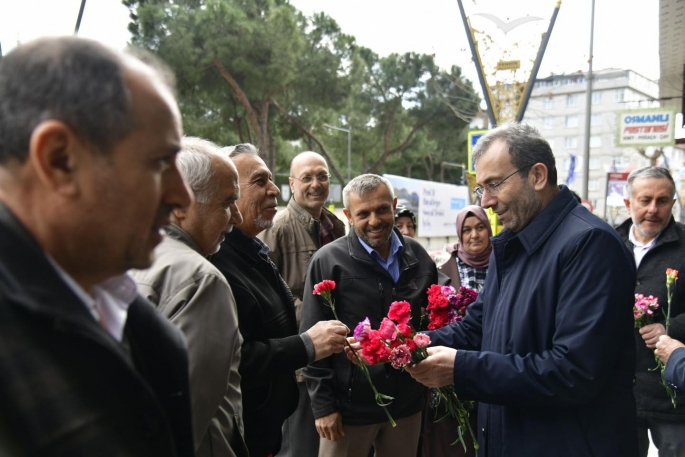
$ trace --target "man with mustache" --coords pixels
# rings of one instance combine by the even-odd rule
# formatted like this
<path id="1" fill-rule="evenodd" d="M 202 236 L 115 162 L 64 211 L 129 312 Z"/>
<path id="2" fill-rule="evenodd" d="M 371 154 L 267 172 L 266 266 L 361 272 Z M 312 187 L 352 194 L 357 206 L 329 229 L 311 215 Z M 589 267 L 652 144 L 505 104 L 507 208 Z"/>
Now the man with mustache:
<path id="1" fill-rule="evenodd" d="M 269 256 L 277 267 L 294 296 L 297 325 L 299 326 L 306 273 L 312 255 L 321 247 L 345 235 L 345 224 L 324 207 L 329 194 L 330 176 L 327 163 L 320 154 L 308 150 L 295 156 L 291 161 L 289 183 L 292 196 L 285 211 L 280 212 L 274 221 L 274 226 L 261 233 L 259 237 L 270 249 Z M 319 436 L 315 428 L 309 398 L 304 379 L 298 369 L 297 377 L 300 394 L 300 402 L 295 413 L 288 418 L 283 429 L 283 444 L 279 456 L 305 457 L 316 456 L 318 452 Z"/>
<path id="2" fill-rule="evenodd" d="M 618 232 L 634 255 L 637 271 L 636 294 L 657 296 L 661 309 L 654 316 L 654 322 L 634 331 L 637 357 L 634 392 L 637 405 L 638 429 L 638 439 L 641 457 L 647 457 L 649 446 L 648 429 L 660 456 L 685 456 L 685 409 L 679 404 L 674 408 L 662 385 L 659 370 L 651 370 L 655 365 L 654 350 L 661 335 L 667 334 L 664 323 L 667 306 L 666 269 L 671 268 L 679 271 L 681 275 L 685 274 L 685 226 L 675 221 L 671 211 L 675 203 L 676 187 L 670 172 L 664 168 L 651 166 L 632 171 L 627 180 L 625 204 L 631 217 L 618 227 Z M 673 294 L 669 334 L 672 338 L 683 341 L 685 337 L 685 285 L 681 278 L 672 288 Z"/>
<path id="3" fill-rule="evenodd" d="M 169 222 L 170 211 L 190 205 L 190 197 L 175 163 L 182 136 L 181 116 L 173 94 L 173 75 L 158 61 L 152 66 L 131 55 L 112 50 L 93 41 L 70 37 L 40 39 L 18 47 L 0 60 L 0 456 L 191 456 L 193 452 L 187 353 L 181 333 L 140 296 L 126 270 L 151 266 L 154 247 L 162 241 L 161 228 Z"/>
<path id="4" fill-rule="evenodd" d="M 243 338 L 240 368 L 246 443 L 251 457 L 266 457 L 279 451 L 281 443 L 281 429 L 284 422 L 296 409 L 299 397 L 294 371 L 307 364 L 343 350 L 348 328 L 339 321 L 324 321 L 298 335 L 292 293 L 269 257 L 269 249 L 256 235 L 271 227 L 276 213 L 278 190 L 271 173 L 252 144 L 240 144 L 225 149 L 238 169 L 241 199 L 236 203 L 244 218 L 226 238 L 217 254 L 212 256 L 211 261 L 225 276 L 232 288 L 237 304 L 240 331 Z"/>
<path id="5" fill-rule="evenodd" d="M 414 378 L 431 388 L 453 384 L 458 396 L 478 401 L 478 438 L 480 456 L 515 457 L 544 456 L 566 457 L 615 456 L 636 457 L 637 451 L 635 404 L 632 393 L 635 359 L 635 350 L 632 336 L 635 270 L 630 253 L 614 229 L 580 205 L 567 187 L 557 185 L 557 172 L 552 148 L 534 127 L 514 122 L 490 131 L 479 140 L 473 151 L 481 207 L 494 209 L 505 229 L 491 240 L 493 250 L 483 288 L 461 322 L 430 332 L 431 344 L 428 358 L 406 369 Z"/>
<path id="6" fill-rule="evenodd" d="M 242 404 L 239 373 L 241 337 L 238 328 L 238 319 L 235 302 L 229 285 L 223 275 L 206 258 L 217 252 L 224 236 L 243 220 L 236 204 L 240 195 L 237 170 L 227 155 L 216 145 L 200 138 L 183 137 L 177 159 L 178 169 L 196 198 L 188 208 L 177 208 L 172 211 L 171 222 L 165 229 L 164 241 L 155 249 L 155 261 L 149 269 L 132 271 L 131 275 L 137 283 L 139 292 L 156 305 L 158 310 L 182 331 L 188 344 L 193 419 L 196 457 L 248 457 L 248 453 L 243 439 Z"/>
<path id="7" fill-rule="evenodd" d="M 394 301 L 408 301 L 411 306 L 411 324 L 418 329 L 422 306 L 427 306 L 427 289 L 437 282 L 437 269 L 431 258 L 418 242 L 401 234 L 394 224 L 396 201 L 392 186 L 386 178 L 372 174 L 364 174 L 353 179 L 343 190 L 344 211 L 351 228 L 348 235 L 322 247 L 311 259 L 304 291 L 312 291 L 315 284 L 327 279 L 335 281 L 337 286 L 332 293 L 338 315 L 342 322 L 352 329 L 368 316 L 373 328 L 378 328 Z M 377 457 L 416 457 L 421 419 L 426 390 L 406 373 L 387 366 L 368 366 L 372 380 L 379 392 L 395 398 L 387 408 L 398 425 L 394 428 L 376 402 L 370 386 L 357 366 L 349 362 L 344 353 L 308 365 L 303 371 L 310 395 L 317 430 L 320 436 L 319 457 L 367 456 L 372 445 Z M 300 330 L 304 330 L 332 316 L 332 311 L 324 305 L 319 296 L 305 292 Z"/>

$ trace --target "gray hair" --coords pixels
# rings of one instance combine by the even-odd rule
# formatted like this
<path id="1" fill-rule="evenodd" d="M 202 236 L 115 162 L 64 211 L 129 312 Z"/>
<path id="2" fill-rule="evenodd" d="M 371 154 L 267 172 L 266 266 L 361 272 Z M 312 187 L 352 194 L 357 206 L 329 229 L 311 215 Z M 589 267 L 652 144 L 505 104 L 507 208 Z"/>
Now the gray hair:
<path id="1" fill-rule="evenodd" d="M 106 154 L 135 128 L 136 123 L 131 96 L 125 80 L 126 60 L 136 58 L 110 49 L 95 41 L 72 37 L 42 38 L 16 48 L 0 60 L 0 164 L 4 164 L 11 160 L 23 163 L 27 157 L 30 139 L 35 127 L 45 120 L 52 119 L 65 123 L 80 139 L 94 148 L 96 153 Z M 150 66 L 156 74 L 161 63 L 157 60 L 158 65 Z M 160 75 L 160 81 L 168 82 L 168 78 Z"/>
<path id="2" fill-rule="evenodd" d="M 216 189 L 212 189 L 210 185 L 213 176 L 212 161 L 215 157 L 225 157 L 220 148 L 215 144 L 207 140 L 196 137 L 183 137 L 181 145 L 181 150 L 176 158 L 176 163 L 179 170 L 185 181 L 194 193 L 196 201 L 200 203 L 208 203 Z"/>
<path id="3" fill-rule="evenodd" d="M 646 179 L 650 178 L 655 179 L 666 179 L 670 182 L 672 189 L 672 193 L 675 197 L 676 186 L 673 178 L 668 169 L 662 167 L 648 166 L 633 171 L 629 174 L 625 190 L 627 199 L 632 198 L 633 184 L 636 179 Z"/>
<path id="4" fill-rule="evenodd" d="M 544 139 L 536 128 L 527 124 L 509 123 L 490 131 L 479 139 L 472 152 L 473 161 L 475 164 L 497 140 L 504 140 L 508 145 L 512 163 L 516 169 L 520 169 L 538 163 L 544 164 L 548 171 L 548 185 L 557 186 L 557 173 L 554 155 L 548 142 Z M 528 176 L 529 169 L 525 168 L 519 172 L 523 178 Z"/>
<path id="5" fill-rule="evenodd" d="M 248 154 L 252 155 L 259 156 L 259 152 L 257 148 L 253 145 L 249 143 L 244 143 L 222 148 L 222 152 L 226 153 L 230 158 L 234 158 L 236 156 L 243 154 Z"/>
<path id="6" fill-rule="evenodd" d="M 352 179 L 343 189 L 343 199 L 344 207 L 349 211 L 349 194 L 352 193 L 361 197 L 373 191 L 381 185 L 385 185 L 389 191 L 391 197 L 394 201 L 394 190 L 392 184 L 385 178 L 381 176 L 373 174 L 363 174 Z"/>

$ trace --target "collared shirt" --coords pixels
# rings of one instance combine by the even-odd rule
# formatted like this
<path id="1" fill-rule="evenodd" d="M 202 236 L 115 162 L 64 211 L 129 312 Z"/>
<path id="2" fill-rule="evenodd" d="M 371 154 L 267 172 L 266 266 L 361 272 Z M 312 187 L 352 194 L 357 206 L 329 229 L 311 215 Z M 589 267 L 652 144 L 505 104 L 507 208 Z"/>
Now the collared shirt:
<path id="1" fill-rule="evenodd" d="M 633 245 L 633 251 L 636 263 L 636 267 L 640 268 L 639 267 L 642 260 L 646 253 L 654 247 L 658 238 L 660 234 L 654 237 L 651 241 L 646 244 L 643 244 L 637 240 L 634 234 L 635 225 L 633 224 L 630 228 L 628 232 L 629 240 Z"/>
<path id="2" fill-rule="evenodd" d="M 384 260 L 376 250 L 367 244 L 359 236 L 358 239 L 363 247 L 391 276 L 394 282 L 397 283 L 400 275 L 400 255 L 403 248 L 402 244 L 394 230 L 391 233 L 390 244 L 390 253 L 387 260 Z"/>
<path id="3" fill-rule="evenodd" d="M 123 331 L 126 323 L 128 308 L 136 296 L 137 292 L 136 284 L 130 276 L 126 273 L 109 278 L 93 286 L 90 296 L 54 259 L 47 255 L 46 256 L 61 278 L 85 305 L 91 314 L 116 341 L 121 342 L 123 338 Z"/>
<path id="4" fill-rule="evenodd" d="M 319 228 L 319 237 L 320 245 L 323 246 L 335 240 L 334 232 L 335 228 L 334 225 L 325 212 L 322 210 L 320 219 Z"/>

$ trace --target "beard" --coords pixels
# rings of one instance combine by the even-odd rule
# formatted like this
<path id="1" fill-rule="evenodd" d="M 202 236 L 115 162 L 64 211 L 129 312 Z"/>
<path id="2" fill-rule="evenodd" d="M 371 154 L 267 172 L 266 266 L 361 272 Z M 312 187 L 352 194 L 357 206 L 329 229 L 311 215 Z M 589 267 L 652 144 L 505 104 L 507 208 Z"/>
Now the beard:
<path id="1" fill-rule="evenodd" d="M 257 217 L 255 221 L 255 224 L 258 228 L 262 230 L 266 230 L 272 228 L 274 224 L 274 222 L 273 218 L 271 219 L 267 219 L 262 212 Z"/>
<path id="2" fill-rule="evenodd" d="M 373 239 L 375 240 L 370 239 L 366 232 L 360 232 L 355 227 L 355 231 L 360 238 L 369 246 L 373 248 L 377 248 L 384 245 L 389 242 L 393 232 L 391 228 L 386 224 L 383 224 L 380 228 L 384 229 L 388 229 L 386 236 L 382 239 Z"/>

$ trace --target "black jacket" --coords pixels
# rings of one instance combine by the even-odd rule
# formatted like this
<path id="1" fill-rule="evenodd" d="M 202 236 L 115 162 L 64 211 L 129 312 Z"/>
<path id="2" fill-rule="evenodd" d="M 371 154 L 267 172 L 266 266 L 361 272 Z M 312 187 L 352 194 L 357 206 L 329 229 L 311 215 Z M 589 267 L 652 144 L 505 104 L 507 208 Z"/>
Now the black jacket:
<path id="1" fill-rule="evenodd" d="M 294 374 L 295 370 L 306 365 L 308 360 L 304 342 L 297 332 L 292 294 L 268 256 L 259 252 L 263 245 L 235 227 L 226 237 L 219 252 L 211 257 L 211 261 L 224 275 L 232 288 L 238 312 L 239 328 L 243 338 L 240 367 L 245 435 L 245 440 L 252 457 L 265 457 L 270 454 L 276 454 L 280 448 L 282 424 L 294 412 L 298 404 L 299 394 Z"/>
<path id="2" fill-rule="evenodd" d="M 421 307 L 427 306 L 427 289 L 437 282 L 437 272 L 434 262 L 419 243 L 410 238 L 403 237 L 398 230 L 393 229 L 403 243 L 400 277 L 396 285 L 388 272 L 362 248 L 354 229 L 346 236 L 324 246 L 312 258 L 306 280 L 300 331 L 307 330 L 319 321 L 334 318 L 331 310 L 324 305 L 320 297 L 312 294 L 313 286 L 326 278 L 336 282 L 336 288 L 333 293 L 338 316 L 351 330 L 367 316 L 373 328 L 378 329 L 392 302 L 406 300 L 411 304 L 412 318 L 411 323 L 416 330 L 419 326 Z M 359 425 L 387 422 L 383 409 L 376 405 L 371 388 L 361 371 L 341 353 L 308 365 L 303 371 L 310 395 L 315 419 L 339 410 L 344 424 Z M 396 398 L 387 408 L 395 420 L 420 412 L 424 403 L 425 389 L 408 375 L 387 365 L 368 367 L 377 390 L 382 393 Z"/>
<path id="3" fill-rule="evenodd" d="M 659 236 L 654 247 L 645 254 L 637 271 L 636 293 L 657 296 L 662 311 L 656 312 L 655 321 L 664 325 L 667 306 L 666 269 L 671 268 L 680 271 L 680 279 L 676 282 L 671 313 L 671 323 L 668 334 L 677 340 L 685 341 L 685 225 L 678 223 L 671 217 L 669 224 Z M 685 402 L 684 398 L 677 398 L 678 407 L 674 409 L 663 387 L 660 383 L 660 375 L 658 370 L 650 371 L 656 364 L 653 350 L 648 348 L 636 328 L 635 332 L 636 356 L 636 380 L 634 390 L 639 417 L 653 417 L 672 420 L 685 420 Z M 629 240 L 629 231 L 632 225 L 632 220 L 628 219 L 617 230 L 632 253 L 633 245 Z"/>
<path id="4" fill-rule="evenodd" d="M 41 248 L 4 206 L 0 205 L 0 425 L 0 455 L 71 456 L 131 456 L 150 457 L 193 456 L 187 355 L 184 341 L 179 331 L 162 317 L 149 302 L 139 297 L 130 305 L 124 331 L 124 344 L 118 343 L 95 321 L 85 305 L 62 280 L 47 259 Z"/>

